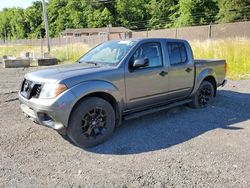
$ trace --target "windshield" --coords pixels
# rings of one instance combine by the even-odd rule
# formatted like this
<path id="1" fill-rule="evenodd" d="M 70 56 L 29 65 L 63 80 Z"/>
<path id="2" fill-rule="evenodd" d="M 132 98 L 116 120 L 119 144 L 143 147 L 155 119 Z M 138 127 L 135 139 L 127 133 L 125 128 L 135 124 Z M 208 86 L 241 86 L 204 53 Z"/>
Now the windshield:
<path id="1" fill-rule="evenodd" d="M 131 48 L 135 43 L 135 41 L 108 41 L 110 42 L 106 42 L 96 47 L 83 56 L 79 61 L 81 63 L 89 63 L 100 64 L 117 65 L 125 56 Z"/>

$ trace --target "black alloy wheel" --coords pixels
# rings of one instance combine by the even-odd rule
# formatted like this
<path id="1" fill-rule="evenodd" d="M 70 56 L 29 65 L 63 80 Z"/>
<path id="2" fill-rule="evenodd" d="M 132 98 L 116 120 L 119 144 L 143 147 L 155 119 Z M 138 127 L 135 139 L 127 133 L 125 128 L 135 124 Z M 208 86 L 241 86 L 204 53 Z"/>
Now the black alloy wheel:
<path id="1" fill-rule="evenodd" d="M 78 146 L 82 148 L 86 148 L 95 146 L 102 143 L 108 139 L 112 134 L 114 130 L 116 122 L 115 121 L 115 113 L 113 108 L 111 104 L 107 101 L 101 98 L 95 97 L 88 97 L 88 98 L 81 100 L 74 108 L 70 116 L 69 124 L 67 130 L 67 134 L 71 141 Z"/>
<path id="2" fill-rule="evenodd" d="M 215 93 L 215 89 L 213 84 L 212 83 L 207 81 L 203 81 L 193 97 L 192 96 L 192 100 L 189 105 L 194 108 L 204 108 L 210 105 L 214 102 Z"/>
<path id="3" fill-rule="evenodd" d="M 198 101 L 201 107 L 204 107 L 209 104 L 209 102 L 213 96 L 212 89 L 210 85 L 206 85 L 204 86 L 202 87 L 204 88 L 201 88 L 198 98 Z"/>
<path id="4" fill-rule="evenodd" d="M 91 110 L 86 114 L 84 116 L 82 122 L 82 128 L 83 134 L 87 137 L 91 137 L 96 138 L 99 136 L 103 135 L 107 129 L 106 124 L 106 118 L 107 118 L 105 110 L 100 108 L 95 108 Z"/>

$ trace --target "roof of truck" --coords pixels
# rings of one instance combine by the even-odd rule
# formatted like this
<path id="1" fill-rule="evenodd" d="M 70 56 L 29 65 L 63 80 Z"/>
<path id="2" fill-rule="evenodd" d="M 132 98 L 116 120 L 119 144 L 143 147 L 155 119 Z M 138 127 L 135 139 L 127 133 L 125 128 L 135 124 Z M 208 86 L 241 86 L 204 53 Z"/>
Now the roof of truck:
<path id="1" fill-rule="evenodd" d="M 128 39 L 118 40 L 119 41 L 148 41 L 159 40 L 163 40 L 174 41 L 172 42 L 177 41 L 187 41 L 183 39 L 169 38 L 132 38 Z"/>

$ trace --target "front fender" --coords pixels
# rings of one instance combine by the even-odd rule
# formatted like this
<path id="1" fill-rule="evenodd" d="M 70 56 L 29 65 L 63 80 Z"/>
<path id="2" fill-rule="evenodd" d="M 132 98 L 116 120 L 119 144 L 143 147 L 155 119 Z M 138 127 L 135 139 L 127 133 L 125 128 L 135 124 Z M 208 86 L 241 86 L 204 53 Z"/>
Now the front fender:
<path id="1" fill-rule="evenodd" d="M 75 100 L 73 104 L 72 105 L 71 110 L 72 110 L 76 103 L 84 97 L 90 94 L 96 93 L 99 92 L 103 92 L 108 94 L 112 96 L 116 101 L 118 105 L 119 109 L 123 109 L 124 100 L 120 92 L 116 86 L 109 82 L 100 80 L 96 80 L 92 81 L 88 81 L 80 83 L 70 89 L 74 96 L 75 96 Z"/>
<path id="2" fill-rule="evenodd" d="M 200 85 L 205 78 L 211 76 L 215 79 L 215 80 L 217 84 L 216 74 L 214 70 L 210 68 L 207 68 L 203 70 L 199 73 L 197 73 L 196 79 L 195 81 L 194 88 L 191 94 L 191 96 L 193 96 L 199 88 Z"/>

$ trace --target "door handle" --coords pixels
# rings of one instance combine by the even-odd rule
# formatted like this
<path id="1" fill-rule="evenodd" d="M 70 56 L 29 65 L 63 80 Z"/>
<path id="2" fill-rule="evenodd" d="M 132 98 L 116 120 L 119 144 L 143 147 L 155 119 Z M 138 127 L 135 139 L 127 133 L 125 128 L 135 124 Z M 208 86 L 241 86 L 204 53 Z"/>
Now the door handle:
<path id="1" fill-rule="evenodd" d="M 159 74 L 160 76 L 164 76 L 168 74 L 169 73 L 165 71 L 161 71 Z"/>
<path id="2" fill-rule="evenodd" d="M 189 73 L 189 72 L 193 71 L 191 70 L 193 69 L 188 67 L 185 71 Z"/>

